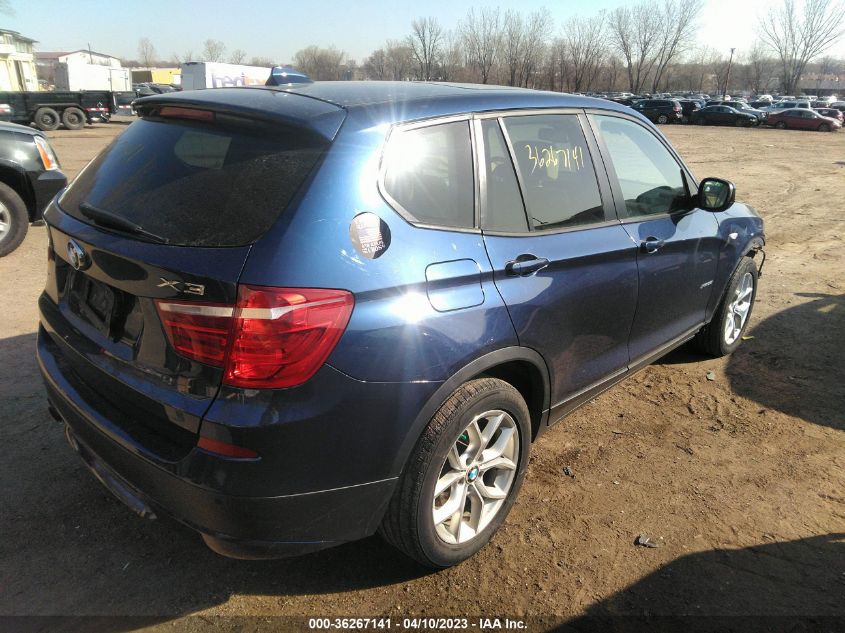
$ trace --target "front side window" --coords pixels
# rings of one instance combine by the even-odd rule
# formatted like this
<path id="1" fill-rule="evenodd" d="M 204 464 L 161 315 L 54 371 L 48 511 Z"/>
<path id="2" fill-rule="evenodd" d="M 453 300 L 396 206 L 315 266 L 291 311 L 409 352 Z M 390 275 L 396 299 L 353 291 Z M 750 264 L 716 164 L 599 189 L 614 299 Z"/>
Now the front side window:
<path id="1" fill-rule="evenodd" d="M 687 207 L 688 199 L 681 173 L 681 167 L 666 147 L 650 132 L 641 125 L 619 117 L 596 115 L 594 119 L 607 149 L 621 188 L 628 217 L 670 213 Z"/>
<path id="2" fill-rule="evenodd" d="M 469 126 L 467 120 L 409 129 L 397 129 L 392 132 L 384 156 L 384 192 L 415 221 L 423 224 L 447 227 L 470 228 L 474 227 L 474 178 Z"/>
<path id="3" fill-rule="evenodd" d="M 524 201 L 531 227 L 535 231 L 565 228 L 601 222 L 605 219 L 595 171 L 578 116 L 574 115 L 533 115 L 509 117 L 502 119 L 513 150 L 520 176 Z"/>

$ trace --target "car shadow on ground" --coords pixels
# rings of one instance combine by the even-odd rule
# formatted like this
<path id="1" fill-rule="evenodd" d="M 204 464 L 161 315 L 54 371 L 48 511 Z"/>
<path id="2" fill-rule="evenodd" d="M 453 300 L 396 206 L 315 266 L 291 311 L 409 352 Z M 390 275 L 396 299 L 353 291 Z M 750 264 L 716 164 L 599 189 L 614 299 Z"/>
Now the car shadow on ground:
<path id="1" fill-rule="evenodd" d="M 35 357 L 35 333 L 0 339 L 0 408 L 4 417 L 0 429 L 0 445 L 11 447 L 0 462 L 0 477 L 4 491 L 0 501 L 0 561 L 0 630 L 81 630 L 110 631 L 133 630 L 223 604 L 236 594 L 267 596 L 313 596 L 316 604 L 321 594 L 347 592 L 402 583 L 430 573 L 376 537 L 298 558 L 264 561 L 241 561 L 224 558 L 208 550 L 196 533 L 167 518 L 149 521 L 136 517 L 98 483 L 67 444 L 61 425 L 50 417 Z M 15 619 L 8 616 L 91 616 L 109 614 L 150 617 L 136 618 L 55 619 Z"/>
<path id="2" fill-rule="evenodd" d="M 567 622 L 563 631 L 599 630 L 610 631 L 791 631 L 842 630 L 845 625 L 845 602 L 841 599 L 845 591 L 845 533 L 836 533 L 783 542 L 771 542 L 739 549 L 719 549 L 687 555 L 666 564 L 637 582 L 590 607 L 585 615 Z"/>
<path id="3" fill-rule="evenodd" d="M 817 424 L 845 431 L 845 388 L 842 377 L 845 373 L 845 295 L 797 293 L 801 304 L 778 312 L 759 322 L 752 313 L 749 337 L 728 359 L 726 370 L 732 391 L 761 405 L 761 409 L 771 409 Z M 707 361 L 709 357 L 700 354 L 688 344 L 673 351 L 657 361 L 658 365 L 680 365 Z"/>
<path id="4" fill-rule="evenodd" d="M 845 322 L 845 295 L 798 293 L 801 304 L 778 312 L 753 326 L 749 333 L 754 337 L 746 341 L 728 361 L 727 372 L 733 392 L 761 404 L 761 408 L 773 409 L 819 425 L 845 431 Z"/>

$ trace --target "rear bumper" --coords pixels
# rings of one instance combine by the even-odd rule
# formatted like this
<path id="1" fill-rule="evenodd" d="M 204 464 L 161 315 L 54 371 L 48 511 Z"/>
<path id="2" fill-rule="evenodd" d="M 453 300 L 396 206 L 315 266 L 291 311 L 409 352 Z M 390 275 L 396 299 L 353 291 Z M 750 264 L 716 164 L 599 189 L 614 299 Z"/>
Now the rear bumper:
<path id="1" fill-rule="evenodd" d="M 185 464 L 171 469 L 165 468 L 144 456 L 143 452 L 116 441 L 102 429 L 108 428 L 108 421 L 98 419 L 99 414 L 88 406 L 69 380 L 63 375 L 60 360 L 56 358 L 56 348 L 45 340 L 50 336 L 41 328 L 38 338 L 38 359 L 52 409 L 65 425 L 70 442 L 97 478 L 115 495 L 141 516 L 167 515 L 201 533 L 211 548 L 224 555 L 245 558 L 269 558 L 300 554 L 363 538 L 375 532 L 392 493 L 396 478 L 388 478 L 357 485 L 279 496 L 247 496 L 227 494 L 206 485 L 199 485 L 179 473 L 192 470 L 187 462 L 215 460 L 217 469 L 225 471 L 226 459 L 218 460 L 198 449 L 181 461 Z"/>

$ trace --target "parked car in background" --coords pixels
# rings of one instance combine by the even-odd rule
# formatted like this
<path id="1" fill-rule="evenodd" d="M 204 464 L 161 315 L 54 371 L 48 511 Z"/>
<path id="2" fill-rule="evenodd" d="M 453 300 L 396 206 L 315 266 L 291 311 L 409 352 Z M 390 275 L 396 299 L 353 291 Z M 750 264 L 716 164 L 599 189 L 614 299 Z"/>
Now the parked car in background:
<path id="1" fill-rule="evenodd" d="M 67 180 L 60 168 L 60 164 L 46 136 L 39 130 L 11 123 L 0 123 L 0 257 L 7 255 L 17 248 L 26 236 L 30 223 L 40 221 L 44 209 L 56 193 L 66 186 Z"/>
<path id="2" fill-rule="evenodd" d="M 700 125 L 714 124 L 719 125 L 731 125 L 741 127 L 756 126 L 760 121 L 755 114 L 743 112 L 735 108 L 725 105 L 708 106 L 692 113 L 691 122 Z"/>
<path id="3" fill-rule="evenodd" d="M 764 233 L 762 218 L 735 199 L 734 184 L 714 177 L 698 181 L 664 136 L 642 116 L 610 101 L 547 92 L 430 83 L 321 81 L 287 88 L 247 87 L 163 94 L 136 101 L 140 117 L 87 166 L 45 214 L 50 239 L 46 288 L 41 297 L 37 352 L 52 415 L 63 423 L 69 442 L 100 481 L 141 516 L 171 515 L 202 534 L 208 546 L 228 556 L 275 557 L 317 550 L 379 533 L 422 565 L 439 568 L 459 563 L 482 548 L 505 520 L 526 472 L 532 443 L 546 428 L 617 382 L 689 340 L 709 355 L 728 355 L 740 345 L 754 304 Z"/>
<path id="4" fill-rule="evenodd" d="M 804 109 L 811 109 L 811 105 L 809 101 L 779 101 L 767 107 L 760 108 L 765 112 L 769 113 L 774 112 L 797 108 Z"/>
<path id="5" fill-rule="evenodd" d="M 670 99 L 644 99 L 633 104 L 631 107 L 653 122 L 661 124 L 681 122 L 682 118 L 682 107 L 678 100 Z"/>
<path id="6" fill-rule="evenodd" d="M 835 119 L 823 116 L 815 111 L 801 108 L 797 108 L 767 113 L 765 124 L 781 129 L 795 129 L 812 130 L 825 132 L 836 131 L 841 127 L 841 122 Z"/>
<path id="7" fill-rule="evenodd" d="M 825 117 L 831 118 L 840 122 L 841 125 L 845 120 L 845 114 L 843 114 L 843 111 L 835 108 L 816 108 L 815 111 Z"/>
<path id="8" fill-rule="evenodd" d="M 148 83 L 140 83 L 138 84 L 133 84 L 133 89 L 138 97 L 148 96 L 156 94 L 162 94 L 176 91 L 180 88 L 166 84 Z"/>
<path id="9" fill-rule="evenodd" d="M 743 113 L 755 116 L 760 123 L 764 116 L 764 110 L 753 107 L 744 101 L 722 101 L 716 100 L 714 101 L 708 101 L 706 105 L 724 105 L 730 107 Z"/>
<path id="10" fill-rule="evenodd" d="M 691 122 L 691 118 L 693 113 L 701 109 L 703 101 L 689 99 L 678 99 L 682 109 L 682 116 L 681 120 L 683 123 L 687 123 Z"/>

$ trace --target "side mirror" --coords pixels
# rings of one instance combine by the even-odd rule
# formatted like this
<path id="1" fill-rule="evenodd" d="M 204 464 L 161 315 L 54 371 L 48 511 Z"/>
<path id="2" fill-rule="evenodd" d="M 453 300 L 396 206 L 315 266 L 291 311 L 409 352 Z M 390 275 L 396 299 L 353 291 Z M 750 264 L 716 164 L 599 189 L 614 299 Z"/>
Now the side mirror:
<path id="1" fill-rule="evenodd" d="M 700 182 L 698 197 L 698 206 L 703 209 L 716 212 L 725 210 L 733 204 L 735 200 L 736 186 L 731 182 L 723 179 L 715 178 L 706 178 Z"/>

